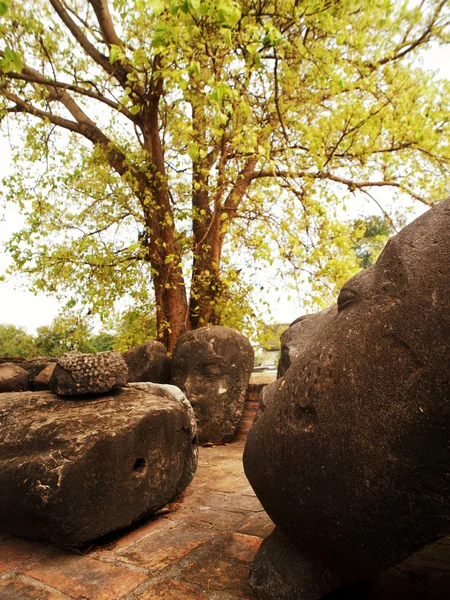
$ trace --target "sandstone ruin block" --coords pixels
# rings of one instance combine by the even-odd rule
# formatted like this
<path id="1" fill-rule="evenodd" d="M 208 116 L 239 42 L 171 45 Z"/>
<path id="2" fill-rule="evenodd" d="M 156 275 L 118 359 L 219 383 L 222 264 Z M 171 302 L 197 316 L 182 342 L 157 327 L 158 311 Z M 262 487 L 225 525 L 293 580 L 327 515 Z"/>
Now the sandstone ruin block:
<path id="1" fill-rule="evenodd" d="M 179 390 L 158 389 L 154 386 L 151 390 L 139 388 L 124 388 L 111 395 L 89 396 L 73 399 L 60 398 L 48 392 L 5 393 L 0 396 L 0 529 L 15 534 L 68 546 L 79 546 L 107 533 L 127 526 L 161 508 L 188 485 L 193 478 L 197 463 L 196 435 L 192 412 L 185 398 L 178 397 Z"/>
<path id="2" fill-rule="evenodd" d="M 0 365 L 0 392 L 18 392 L 30 389 L 30 383 L 28 371 L 27 371 L 18 365 L 13 363 L 6 362 Z"/>
<path id="3" fill-rule="evenodd" d="M 170 368 L 171 360 L 167 355 L 166 347 L 160 342 L 153 340 L 123 353 L 122 356 L 127 364 L 129 374 L 127 379 L 131 382 L 149 382 L 167 384 L 170 382 Z"/>
<path id="4" fill-rule="evenodd" d="M 234 437 L 242 415 L 247 386 L 253 368 L 254 358 L 253 348 L 247 338 L 233 329 L 227 327 L 211 326 L 187 332 L 180 337 L 173 351 L 171 383 L 182 389 L 193 406 L 198 426 L 200 443 L 221 443 L 231 441 Z"/>
<path id="5" fill-rule="evenodd" d="M 84 354 L 77 352 L 63 354 L 58 360 L 50 380 L 50 389 L 53 393 L 61 395 L 77 395 L 106 393 L 126 385 L 128 378 L 128 368 L 121 354 L 114 352 L 103 352 L 92 354 Z"/>

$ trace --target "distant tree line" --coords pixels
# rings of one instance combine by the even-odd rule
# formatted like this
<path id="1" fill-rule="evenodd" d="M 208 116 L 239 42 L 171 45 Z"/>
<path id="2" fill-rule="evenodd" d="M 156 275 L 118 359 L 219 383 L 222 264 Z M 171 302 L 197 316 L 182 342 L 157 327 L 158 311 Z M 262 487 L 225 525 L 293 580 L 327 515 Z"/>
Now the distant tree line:
<path id="1" fill-rule="evenodd" d="M 88 317 L 65 313 L 57 316 L 50 325 L 41 326 L 37 330 L 36 335 L 29 334 L 24 328 L 9 324 L 0 324 L 0 356 L 31 358 L 37 356 L 47 356 L 58 357 L 66 352 L 75 351 L 86 353 L 100 352 L 113 350 L 118 351 L 125 351 L 132 347 L 139 345 L 156 337 L 156 319 L 140 310 L 129 310 L 122 314 L 115 324 L 111 324 L 111 330 L 102 330 L 94 333 Z"/>

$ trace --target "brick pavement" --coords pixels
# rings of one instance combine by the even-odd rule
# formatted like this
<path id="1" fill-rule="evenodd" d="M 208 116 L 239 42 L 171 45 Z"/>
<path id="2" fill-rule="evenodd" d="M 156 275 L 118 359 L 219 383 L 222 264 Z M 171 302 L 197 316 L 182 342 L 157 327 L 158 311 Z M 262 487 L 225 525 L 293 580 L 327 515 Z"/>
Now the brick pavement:
<path id="1" fill-rule="evenodd" d="M 247 582 L 249 565 L 263 538 L 271 532 L 273 526 L 246 480 L 242 467 L 243 441 L 228 445 L 201 449 L 199 467 L 193 482 L 178 501 L 163 509 L 157 518 L 104 540 L 83 554 L 0 534 L 0 600 L 219 600 L 254 599 Z"/>
<path id="2" fill-rule="evenodd" d="M 243 440 L 223 446 L 200 449 L 199 467 L 193 482 L 179 499 L 161 511 L 158 517 L 103 540 L 83 554 L 0 534 L 0 600 L 255 600 L 248 585 L 249 564 L 262 541 L 272 530 L 273 526 L 246 480 L 242 466 Z M 450 539 L 446 538 L 426 548 L 400 565 L 384 573 L 380 578 L 373 597 L 377 600 L 448 600 L 450 596 Z"/>

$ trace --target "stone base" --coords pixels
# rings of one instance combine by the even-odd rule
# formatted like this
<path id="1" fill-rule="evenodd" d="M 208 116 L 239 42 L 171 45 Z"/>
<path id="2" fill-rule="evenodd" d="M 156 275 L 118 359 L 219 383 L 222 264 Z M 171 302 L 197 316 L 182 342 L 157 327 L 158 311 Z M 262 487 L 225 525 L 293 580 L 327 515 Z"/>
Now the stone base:
<path id="1" fill-rule="evenodd" d="M 263 600 L 318 600 L 341 585 L 340 581 L 331 574 L 323 565 L 304 555 L 293 545 L 281 531 L 277 528 L 262 544 L 253 562 L 250 572 L 250 584 L 258 599 Z"/>

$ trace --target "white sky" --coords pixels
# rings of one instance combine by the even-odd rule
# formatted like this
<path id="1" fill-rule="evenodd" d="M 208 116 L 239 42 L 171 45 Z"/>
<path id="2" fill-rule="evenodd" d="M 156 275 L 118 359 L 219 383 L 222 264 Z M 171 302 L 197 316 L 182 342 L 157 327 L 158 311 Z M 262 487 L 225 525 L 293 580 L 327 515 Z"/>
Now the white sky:
<path id="1" fill-rule="evenodd" d="M 57 301 L 43 293 L 35 295 L 27 291 L 20 285 L 27 282 L 19 276 L 15 276 L 4 282 L 0 282 L 0 322 L 12 324 L 25 327 L 30 333 L 34 333 L 37 327 L 51 323 L 60 308 Z M 274 291 L 272 304 L 272 319 L 276 322 L 289 323 L 303 313 L 294 298 L 290 301 L 279 297 Z M 1 245 L 11 234 L 15 230 L 19 229 L 21 224 L 20 215 L 16 207 L 9 207 L 4 221 L 0 223 L 0 275 L 8 264 L 8 258 L 3 251 Z M 448 51 L 437 47 L 427 52 L 425 59 L 425 67 L 438 71 L 441 77 L 450 79 L 450 63 Z M 0 182 L 3 177 L 12 173 L 9 144 L 5 137 L 1 137 L 0 131 Z M 371 212 L 376 213 L 375 206 Z M 285 299 L 287 294 L 281 294 Z"/>

